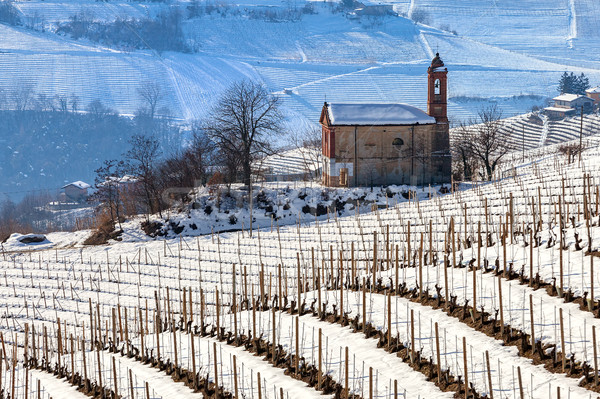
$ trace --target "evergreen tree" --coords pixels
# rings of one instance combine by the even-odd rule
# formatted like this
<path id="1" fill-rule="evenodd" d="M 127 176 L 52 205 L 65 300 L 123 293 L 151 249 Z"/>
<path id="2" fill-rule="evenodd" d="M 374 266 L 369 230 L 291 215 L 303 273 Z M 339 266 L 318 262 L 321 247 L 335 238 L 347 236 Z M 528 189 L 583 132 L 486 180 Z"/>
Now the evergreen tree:
<path id="1" fill-rule="evenodd" d="M 576 76 L 572 71 L 570 74 L 565 71 L 561 76 L 559 83 L 559 91 L 561 94 L 565 93 L 574 94 L 585 95 L 585 91 L 590 87 L 589 79 L 588 79 L 583 72 L 580 76 Z"/>

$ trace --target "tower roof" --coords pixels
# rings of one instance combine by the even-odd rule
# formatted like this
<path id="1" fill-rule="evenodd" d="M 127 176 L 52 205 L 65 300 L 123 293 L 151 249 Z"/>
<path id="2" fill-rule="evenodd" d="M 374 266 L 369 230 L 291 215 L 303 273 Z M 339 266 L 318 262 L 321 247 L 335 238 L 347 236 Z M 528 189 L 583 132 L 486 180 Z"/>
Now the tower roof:
<path id="1" fill-rule="evenodd" d="M 444 67 L 444 63 L 441 59 L 439 53 L 436 53 L 436 55 L 434 59 L 432 60 L 431 64 L 431 68 L 433 68 Z"/>

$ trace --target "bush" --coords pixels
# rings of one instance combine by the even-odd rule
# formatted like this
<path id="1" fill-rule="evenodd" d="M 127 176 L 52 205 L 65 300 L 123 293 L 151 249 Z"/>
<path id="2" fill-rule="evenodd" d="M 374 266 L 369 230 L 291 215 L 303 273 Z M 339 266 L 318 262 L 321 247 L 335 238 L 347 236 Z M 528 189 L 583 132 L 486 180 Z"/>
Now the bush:
<path id="1" fill-rule="evenodd" d="M 414 22 L 419 23 L 426 24 L 426 25 L 430 24 L 431 20 L 430 14 L 427 10 L 420 8 L 414 9 L 411 15 L 411 18 Z"/>
<path id="2" fill-rule="evenodd" d="M 229 220 L 229 222 L 232 226 L 233 225 L 237 224 L 238 220 L 236 216 L 234 215 L 230 215 Z"/>

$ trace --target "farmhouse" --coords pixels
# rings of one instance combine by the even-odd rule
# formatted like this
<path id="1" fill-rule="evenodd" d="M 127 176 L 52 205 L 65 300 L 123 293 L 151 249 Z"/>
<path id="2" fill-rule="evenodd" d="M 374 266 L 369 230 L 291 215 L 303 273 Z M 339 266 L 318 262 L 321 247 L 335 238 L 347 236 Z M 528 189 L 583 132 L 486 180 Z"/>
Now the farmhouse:
<path id="1" fill-rule="evenodd" d="M 399 103 L 389 104 L 359 104 L 325 103 L 322 109 L 320 120 L 322 127 L 323 183 L 328 186 L 362 186 L 402 184 L 421 185 L 444 183 L 450 182 L 451 162 L 449 147 L 449 128 L 447 114 L 447 69 L 437 53 L 428 69 L 428 108 L 427 113 L 411 105 Z"/>
<path id="2" fill-rule="evenodd" d="M 65 200 L 69 200 L 75 202 L 82 202 L 87 198 L 90 185 L 82 181 L 76 181 L 63 186 L 62 189 L 64 190 Z"/>
<path id="3" fill-rule="evenodd" d="M 594 102 L 593 98 L 581 95 L 565 93 L 553 98 L 554 104 L 553 106 L 545 108 L 545 111 L 548 116 L 552 118 L 563 118 L 567 116 L 572 116 L 583 107 L 584 112 L 592 111 Z"/>
<path id="4" fill-rule="evenodd" d="M 600 86 L 592 88 L 586 90 L 586 96 L 594 100 L 594 106 L 596 107 L 600 105 Z"/>

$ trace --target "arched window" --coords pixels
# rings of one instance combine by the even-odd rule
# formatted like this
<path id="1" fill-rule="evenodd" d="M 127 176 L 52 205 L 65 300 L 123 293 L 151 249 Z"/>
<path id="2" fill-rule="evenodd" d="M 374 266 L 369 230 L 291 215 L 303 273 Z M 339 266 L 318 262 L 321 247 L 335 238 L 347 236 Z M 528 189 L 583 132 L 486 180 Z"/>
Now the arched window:
<path id="1" fill-rule="evenodd" d="M 400 138 L 395 138 L 392 143 L 392 145 L 396 148 L 400 148 L 404 143 L 402 139 Z"/>
<path id="2" fill-rule="evenodd" d="M 436 79 L 434 83 L 434 94 L 436 95 L 440 95 L 441 93 L 441 87 L 440 80 L 438 79 Z"/>

